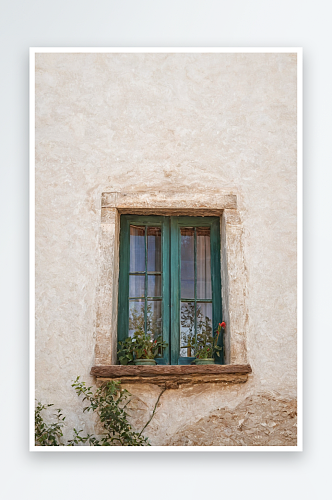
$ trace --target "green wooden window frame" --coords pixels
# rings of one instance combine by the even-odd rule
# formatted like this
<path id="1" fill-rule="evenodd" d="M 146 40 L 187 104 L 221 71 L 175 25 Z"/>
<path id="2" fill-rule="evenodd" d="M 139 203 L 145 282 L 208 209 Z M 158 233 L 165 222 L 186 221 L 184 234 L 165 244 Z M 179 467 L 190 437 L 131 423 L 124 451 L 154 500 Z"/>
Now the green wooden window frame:
<path id="1" fill-rule="evenodd" d="M 163 358 L 156 358 L 157 364 L 190 364 L 194 358 L 180 356 L 180 314 L 181 292 L 180 269 L 181 269 L 180 232 L 181 228 L 210 227 L 210 232 L 212 300 L 196 299 L 196 284 L 194 301 L 201 302 L 212 302 L 212 323 L 213 333 L 217 330 L 218 324 L 222 318 L 220 259 L 220 217 L 139 216 L 135 215 L 121 215 L 120 224 L 120 257 L 118 307 L 118 340 L 123 340 L 128 336 L 129 326 L 129 273 L 130 251 L 130 226 L 160 227 L 162 247 L 161 257 L 162 295 L 161 305 L 162 321 L 162 336 L 169 346 L 163 350 Z M 224 354 L 222 349 L 220 358 L 216 357 L 216 363 L 224 364 Z M 195 267 L 196 265 L 196 229 L 195 231 Z M 222 338 L 218 339 L 222 347 Z M 147 267 L 144 273 L 147 274 Z"/>

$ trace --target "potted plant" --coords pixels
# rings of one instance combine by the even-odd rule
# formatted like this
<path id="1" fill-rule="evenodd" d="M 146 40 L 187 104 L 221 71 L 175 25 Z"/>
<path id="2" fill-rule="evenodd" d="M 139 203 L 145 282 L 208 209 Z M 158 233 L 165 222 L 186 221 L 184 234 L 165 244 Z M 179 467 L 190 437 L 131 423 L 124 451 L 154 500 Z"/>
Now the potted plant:
<path id="1" fill-rule="evenodd" d="M 146 334 L 142 329 L 137 329 L 132 337 L 128 337 L 123 341 L 119 341 L 118 357 L 120 364 L 125 365 L 129 364 L 142 365 L 155 365 L 156 363 L 155 358 L 161 354 L 163 348 L 167 347 L 167 343 L 163 341 L 161 334 L 156 339 L 152 336 L 154 335 Z"/>
<path id="2" fill-rule="evenodd" d="M 218 345 L 218 341 L 221 330 L 226 327 L 225 321 L 221 323 L 219 323 L 218 328 L 214 337 L 213 336 L 210 328 L 202 328 L 197 335 L 196 341 L 193 346 L 194 350 L 195 358 L 193 363 L 197 365 L 215 364 L 215 356 L 220 357 L 220 352 L 222 349 L 222 347 Z"/>

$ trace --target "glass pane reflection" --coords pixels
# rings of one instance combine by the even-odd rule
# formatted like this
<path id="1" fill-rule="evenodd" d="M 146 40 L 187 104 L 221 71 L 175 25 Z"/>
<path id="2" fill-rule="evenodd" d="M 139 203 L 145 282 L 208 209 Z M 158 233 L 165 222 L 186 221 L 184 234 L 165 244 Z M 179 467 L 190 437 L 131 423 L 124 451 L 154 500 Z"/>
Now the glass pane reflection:
<path id="1" fill-rule="evenodd" d="M 195 302 L 181 302 L 180 319 L 180 357 L 192 357 L 194 356 L 195 334 Z"/>
<path id="2" fill-rule="evenodd" d="M 147 230 L 147 272 L 161 272 L 161 228 L 157 227 L 148 227 Z"/>
<path id="3" fill-rule="evenodd" d="M 156 339 L 161 334 L 162 330 L 161 326 L 162 322 L 161 311 L 161 303 L 160 299 L 155 301 L 147 301 L 147 333 L 151 335 Z"/>
<path id="4" fill-rule="evenodd" d="M 196 287 L 197 298 L 204 299 L 212 299 L 211 276 L 211 262 L 210 239 L 210 228 L 196 228 L 197 246 L 197 255 L 196 259 L 197 265 L 197 289 Z"/>
<path id="5" fill-rule="evenodd" d="M 181 228 L 181 298 L 194 298 L 194 228 Z"/>
<path id="6" fill-rule="evenodd" d="M 144 297 L 145 293 L 145 278 L 144 274 L 143 276 L 130 275 L 129 278 L 129 296 L 132 297 Z"/>
<path id="7" fill-rule="evenodd" d="M 196 318 L 197 336 L 205 336 L 206 339 L 212 341 L 212 303 L 198 303 L 197 301 L 196 308 Z"/>
<path id="8" fill-rule="evenodd" d="M 145 272 L 145 227 L 134 226 L 130 226 L 130 272 Z"/>
<path id="9" fill-rule="evenodd" d="M 160 297 L 161 295 L 161 275 L 148 275 L 148 297 Z"/>
<path id="10" fill-rule="evenodd" d="M 133 336 L 135 332 L 140 332 L 144 331 L 144 307 L 145 303 L 143 298 L 142 300 L 129 300 L 129 336 Z"/>

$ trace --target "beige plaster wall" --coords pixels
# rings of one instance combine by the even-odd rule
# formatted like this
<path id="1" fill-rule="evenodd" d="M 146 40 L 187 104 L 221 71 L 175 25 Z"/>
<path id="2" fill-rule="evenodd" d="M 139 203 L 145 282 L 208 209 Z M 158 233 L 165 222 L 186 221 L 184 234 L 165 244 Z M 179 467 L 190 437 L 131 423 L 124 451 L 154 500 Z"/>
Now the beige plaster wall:
<path id="1" fill-rule="evenodd" d="M 243 228 L 242 240 L 247 280 L 247 356 L 253 370 L 247 383 L 232 386 L 204 385 L 166 391 L 154 419 L 146 430 L 153 444 L 203 444 L 201 428 L 215 437 L 213 444 L 257 444 L 257 429 L 264 429 L 264 444 L 294 444 L 295 435 L 294 412 L 296 401 L 296 54 L 36 54 L 36 397 L 46 403 L 53 403 L 64 410 L 69 429 L 74 426 L 93 432 L 94 418 L 82 414 L 81 405 L 71 387 L 71 381 L 78 375 L 91 384 L 95 381 L 88 375 L 94 363 L 97 326 L 99 256 L 102 192 L 188 192 L 215 198 L 221 192 L 236 194 Z M 157 386 L 133 386 L 129 388 L 139 402 L 132 421 L 138 428 L 149 414 L 160 390 Z M 241 430 L 246 439 L 236 438 L 231 442 L 224 431 L 234 421 L 234 437 Z M 247 426 L 242 420 L 243 408 L 250 408 L 255 416 Z"/>

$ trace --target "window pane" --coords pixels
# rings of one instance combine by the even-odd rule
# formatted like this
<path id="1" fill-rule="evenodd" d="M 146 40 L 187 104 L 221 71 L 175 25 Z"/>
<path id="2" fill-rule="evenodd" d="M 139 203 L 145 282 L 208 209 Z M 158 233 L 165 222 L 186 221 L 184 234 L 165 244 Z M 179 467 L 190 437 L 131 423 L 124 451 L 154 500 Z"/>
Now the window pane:
<path id="1" fill-rule="evenodd" d="M 181 302 L 180 317 L 180 357 L 194 357 L 194 352 L 193 347 L 195 343 L 195 302 Z"/>
<path id="2" fill-rule="evenodd" d="M 145 295 L 145 276 L 140 276 L 130 275 L 129 278 L 129 296 L 132 297 L 144 297 Z"/>
<path id="3" fill-rule="evenodd" d="M 147 301 L 147 333 L 151 335 L 156 339 L 162 332 L 161 323 L 162 325 L 161 308 L 161 300 L 156 301 Z"/>
<path id="4" fill-rule="evenodd" d="M 133 336 L 136 331 L 140 331 L 140 332 L 144 331 L 144 307 L 145 303 L 143 298 L 143 300 L 129 300 L 129 336 Z"/>
<path id="5" fill-rule="evenodd" d="M 197 298 L 212 299 L 211 276 L 211 266 L 210 243 L 210 228 L 196 228 L 197 242 L 197 287 L 196 291 L 197 295 Z"/>
<path id="6" fill-rule="evenodd" d="M 181 298 L 194 298 L 194 228 L 181 228 Z"/>
<path id="7" fill-rule="evenodd" d="M 148 250 L 147 263 L 147 272 L 161 272 L 161 228 L 155 227 L 147 227 L 147 246 Z"/>
<path id="8" fill-rule="evenodd" d="M 134 226 L 130 226 L 130 272 L 145 272 L 145 227 Z"/>
<path id="9" fill-rule="evenodd" d="M 211 344 L 213 336 L 212 327 L 212 303 L 196 303 L 196 321 L 197 335 L 197 339 L 207 343 L 209 345 Z"/>
<path id="10" fill-rule="evenodd" d="M 161 296 L 161 275 L 148 275 L 148 296 L 151 297 L 157 297 Z"/>

